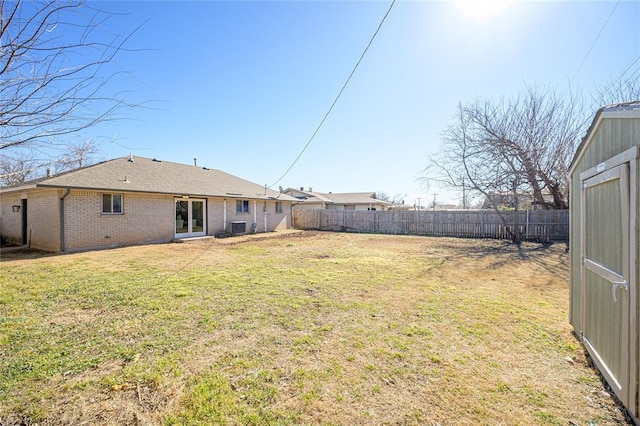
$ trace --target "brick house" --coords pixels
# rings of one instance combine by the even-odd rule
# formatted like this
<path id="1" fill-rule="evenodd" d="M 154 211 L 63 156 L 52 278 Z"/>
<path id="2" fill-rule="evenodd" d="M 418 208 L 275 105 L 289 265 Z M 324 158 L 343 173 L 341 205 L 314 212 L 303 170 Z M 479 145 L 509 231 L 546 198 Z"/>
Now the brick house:
<path id="1" fill-rule="evenodd" d="M 115 159 L 54 176 L 10 187 L 0 188 L 0 235 L 6 240 L 29 245 L 34 248 L 55 252 L 83 250 L 147 243 L 166 242 L 179 238 L 259 232 L 268 232 L 290 228 L 292 204 L 297 199 L 218 170 L 139 157 Z"/>

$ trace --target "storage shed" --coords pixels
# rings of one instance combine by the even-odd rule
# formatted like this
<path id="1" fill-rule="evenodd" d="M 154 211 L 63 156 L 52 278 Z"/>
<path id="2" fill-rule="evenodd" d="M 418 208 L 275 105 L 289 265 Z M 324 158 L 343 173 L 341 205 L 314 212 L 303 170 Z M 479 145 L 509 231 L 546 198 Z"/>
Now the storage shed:
<path id="1" fill-rule="evenodd" d="M 589 129 L 577 150 L 570 169 L 570 248 L 571 260 L 570 305 L 570 322 L 594 362 L 615 393 L 633 416 L 638 419 L 638 362 L 639 344 L 637 282 L 640 273 L 638 259 L 638 220 L 640 194 L 639 167 L 640 137 L 640 101 L 603 107 L 597 112 Z"/>

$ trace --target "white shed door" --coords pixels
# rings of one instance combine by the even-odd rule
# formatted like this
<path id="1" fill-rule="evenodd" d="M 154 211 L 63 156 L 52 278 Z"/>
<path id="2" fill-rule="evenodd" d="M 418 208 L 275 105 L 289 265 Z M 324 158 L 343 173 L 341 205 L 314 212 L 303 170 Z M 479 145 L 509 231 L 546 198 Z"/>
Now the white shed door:
<path id="1" fill-rule="evenodd" d="M 625 163 L 588 177 L 583 177 L 581 200 L 581 246 L 582 265 L 581 269 L 582 303 L 582 335 L 585 346 L 596 364 L 616 394 L 627 407 L 633 407 L 635 395 L 635 366 L 630 355 L 630 299 L 630 219 L 629 164 Z"/>

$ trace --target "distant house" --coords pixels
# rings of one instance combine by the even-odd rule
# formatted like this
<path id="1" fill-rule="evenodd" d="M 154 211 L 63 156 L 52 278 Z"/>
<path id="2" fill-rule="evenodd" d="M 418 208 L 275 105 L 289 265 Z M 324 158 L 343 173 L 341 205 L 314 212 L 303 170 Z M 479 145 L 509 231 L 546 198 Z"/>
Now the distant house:
<path id="1" fill-rule="evenodd" d="M 296 199 L 218 170 L 139 157 L 115 159 L 55 176 L 11 187 L 0 188 L 0 234 L 2 238 L 49 251 L 82 250 L 144 243 L 165 242 L 180 238 L 224 234 L 274 231 L 291 227 L 292 204 Z"/>
<path id="2" fill-rule="evenodd" d="M 407 204 L 403 204 L 405 203 L 403 202 L 399 203 L 391 203 L 391 204 L 388 209 L 389 210 L 403 211 L 414 210 L 416 209 L 416 206 Z"/>
<path id="3" fill-rule="evenodd" d="M 349 210 L 387 210 L 391 208 L 392 203 L 376 199 L 376 192 L 338 193 L 321 193 L 312 191 L 312 187 L 307 190 L 301 188 L 297 189 L 289 188 L 284 190 L 284 194 L 294 197 L 297 201 L 292 208 L 301 210 L 320 209 Z"/>
<path id="4" fill-rule="evenodd" d="M 462 210 L 461 206 L 456 204 L 436 204 L 434 210 Z"/>
<path id="5" fill-rule="evenodd" d="M 553 196 L 549 193 L 546 192 L 542 194 L 545 205 L 536 201 L 532 193 L 519 193 L 516 195 L 509 193 L 504 194 L 500 193 L 490 193 L 483 203 L 480 209 L 493 209 L 492 199 L 496 203 L 499 209 L 506 209 L 508 210 L 515 209 L 517 205 L 520 210 L 542 210 L 544 209 L 554 205 Z"/>

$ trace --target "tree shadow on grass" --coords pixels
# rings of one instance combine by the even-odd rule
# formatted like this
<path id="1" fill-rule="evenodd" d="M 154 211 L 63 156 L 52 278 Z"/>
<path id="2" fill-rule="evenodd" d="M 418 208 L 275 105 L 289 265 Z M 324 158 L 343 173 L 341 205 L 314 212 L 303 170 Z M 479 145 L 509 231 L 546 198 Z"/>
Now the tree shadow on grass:
<path id="1" fill-rule="evenodd" d="M 452 256 L 472 259 L 476 261 L 483 261 L 491 268 L 498 268 L 523 262 L 532 262 L 552 273 L 556 273 L 559 266 L 567 264 L 569 254 L 566 242 L 548 243 L 525 242 L 515 243 L 504 241 L 491 244 L 486 240 L 478 240 L 477 243 L 466 244 L 462 243 L 444 242 L 438 245 L 439 248 L 451 253 L 448 258 Z"/>

